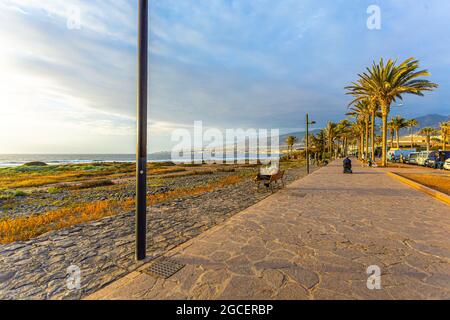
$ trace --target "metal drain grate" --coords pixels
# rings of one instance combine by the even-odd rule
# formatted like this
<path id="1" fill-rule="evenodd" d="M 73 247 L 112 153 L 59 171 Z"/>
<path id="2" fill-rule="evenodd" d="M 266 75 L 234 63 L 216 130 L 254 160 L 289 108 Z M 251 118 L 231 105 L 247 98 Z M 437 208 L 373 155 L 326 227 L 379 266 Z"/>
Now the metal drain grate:
<path id="1" fill-rule="evenodd" d="M 144 270 L 144 272 L 149 273 L 149 274 L 157 277 L 161 277 L 165 279 L 169 278 L 186 266 L 172 259 L 166 258 L 160 258 L 151 265 L 151 266 Z"/>

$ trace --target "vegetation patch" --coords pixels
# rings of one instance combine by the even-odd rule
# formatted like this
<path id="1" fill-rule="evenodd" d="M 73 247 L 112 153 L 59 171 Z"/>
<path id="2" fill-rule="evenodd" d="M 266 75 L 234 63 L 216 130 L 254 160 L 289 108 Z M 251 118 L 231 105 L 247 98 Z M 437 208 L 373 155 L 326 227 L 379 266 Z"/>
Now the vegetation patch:
<path id="1" fill-rule="evenodd" d="M 24 166 L 28 167 L 33 166 L 39 166 L 37 167 L 47 166 L 47 164 L 43 162 L 35 161 L 37 162 L 30 162 L 23 165 Z"/>
<path id="2" fill-rule="evenodd" d="M 83 182 L 80 184 L 74 185 L 69 187 L 69 189 L 73 190 L 88 189 L 100 187 L 111 186 L 116 184 L 113 181 L 109 180 L 97 180 L 95 181 L 89 181 Z"/>
<path id="3" fill-rule="evenodd" d="M 71 182 L 77 182 L 86 180 L 103 179 L 116 179 L 128 177 L 132 177 L 135 172 L 135 164 L 131 163 L 94 163 L 90 164 L 73 164 L 41 166 L 25 166 L 6 168 L 0 168 L 0 190 L 10 189 L 39 187 L 52 184 Z M 176 166 L 171 162 L 164 162 L 162 163 L 149 163 L 147 166 L 149 175 L 157 175 L 187 171 L 182 167 Z"/>
<path id="4" fill-rule="evenodd" d="M 184 168 L 180 168 L 174 167 L 176 168 L 164 168 L 152 169 L 148 171 L 148 175 L 155 175 L 166 174 L 173 173 L 184 172 L 187 170 Z"/>
<path id="5" fill-rule="evenodd" d="M 26 192 L 18 190 L 4 190 L 0 192 L 0 200 L 7 200 L 12 199 L 16 197 L 26 197 L 28 194 Z"/>
<path id="6" fill-rule="evenodd" d="M 56 187 L 52 187 L 48 189 L 47 188 L 47 192 L 50 194 L 55 194 L 60 192 L 61 190 L 61 189 Z"/>
<path id="7" fill-rule="evenodd" d="M 217 168 L 216 171 L 219 172 L 226 173 L 235 172 L 236 170 L 235 168 L 229 167 L 219 167 L 221 168 Z"/>
<path id="8" fill-rule="evenodd" d="M 123 201 L 113 200 L 107 200 L 80 204 L 47 212 L 43 214 L 12 219 L 11 218 L 0 220 L 0 244 L 6 244 L 18 241 L 25 241 L 51 231 L 63 229 L 72 226 L 83 223 L 97 220 L 115 215 L 132 210 L 135 206 L 135 202 L 134 198 L 129 198 Z M 221 189 L 227 186 L 237 184 L 244 179 L 239 176 L 228 176 L 218 181 L 212 182 L 205 185 L 192 188 L 184 188 L 168 192 L 163 194 L 148 195 L 148 205 L 153 205 L 177 199 L 204 194 L 210 192 Z"/>

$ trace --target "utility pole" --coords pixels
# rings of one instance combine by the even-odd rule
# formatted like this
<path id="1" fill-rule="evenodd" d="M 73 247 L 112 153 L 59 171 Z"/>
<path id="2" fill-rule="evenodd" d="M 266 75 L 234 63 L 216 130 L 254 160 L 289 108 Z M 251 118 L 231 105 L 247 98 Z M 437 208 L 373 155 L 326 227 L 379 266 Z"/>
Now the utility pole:
<path id="1" fill-rule="evenodd" d="M 310 124 L 314 124 L 317 122 L 313 121 L 309 122 L 309 114 L 306 114 L 306 158 L 307 174 L 310 174 L 310 168 L 309 149 L 309 126 Z"/>
<path id="2" fill-rule="evenodd" d="M 136 178 L 137 182 L 136 191 L 135 237 L 136 235 L 135 246 L 135 257 L 137 261 L 146 259 L 146 225 L 147 203 L 146 199 L 147 193 L 147 94 L 148 82 L 147 84 L 148 74 L 148 0 L 139 0 L 138 42 L 138 77 L 137 100 L 137 141 L 136 164 Z"/>

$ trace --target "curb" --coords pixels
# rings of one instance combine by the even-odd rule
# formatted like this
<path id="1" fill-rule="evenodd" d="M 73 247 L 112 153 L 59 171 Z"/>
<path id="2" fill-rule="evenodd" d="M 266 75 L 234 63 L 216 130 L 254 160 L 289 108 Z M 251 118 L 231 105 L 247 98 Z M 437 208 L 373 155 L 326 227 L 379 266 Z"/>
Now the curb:
<path id="1" fill-rule="evenodd" d="M 389 172 L 385 173 L 391 177 L 413 188 L 429 195 L 447 204 L 448 205 L 450 205 L 450 196 L 425 186 L 409 179 L 401 176 L 395 173 Z"/>

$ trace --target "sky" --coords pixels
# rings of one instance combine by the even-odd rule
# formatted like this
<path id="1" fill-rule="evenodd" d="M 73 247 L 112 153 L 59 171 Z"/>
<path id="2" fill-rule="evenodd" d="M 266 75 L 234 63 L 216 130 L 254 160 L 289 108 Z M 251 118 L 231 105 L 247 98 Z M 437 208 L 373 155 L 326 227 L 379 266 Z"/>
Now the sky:
<path id="1" fill-rule="evenodd" d="M 423 97 L 406 97 L 402 107 L 393 109 L 393 113 L 411 117 L 434 113 L 450 115 L 450 42 L 446 38 L 450 32 L 449 20 L 450 2 L 446 0 L 229 0 L 150 0 L 149 152 L 171 150 L 171 133 L 178 128 L 191 128 L 195 121 L 202 121 L 205 128 L 279 128 L 282 133 L 302 130 L 306 112 L 321 127 L 329 120 L 338 121 L 344 117 L 350 97 L 345 95 L 344 87 L 356 79 L 356 75 L 380 57 L 402 60 L 412 56 L 420 60 L 421 66 L 431 72 L 430 79 L 440 85 L 439 89 Z M 0 0 L 0 153 L 135 153 L 137 27 L 137 1 L 123 0 Z M 381 29 L 369 29 L 366 23 L 371 14 L 366 11 L 371 4 L 380 7 Z"/>

